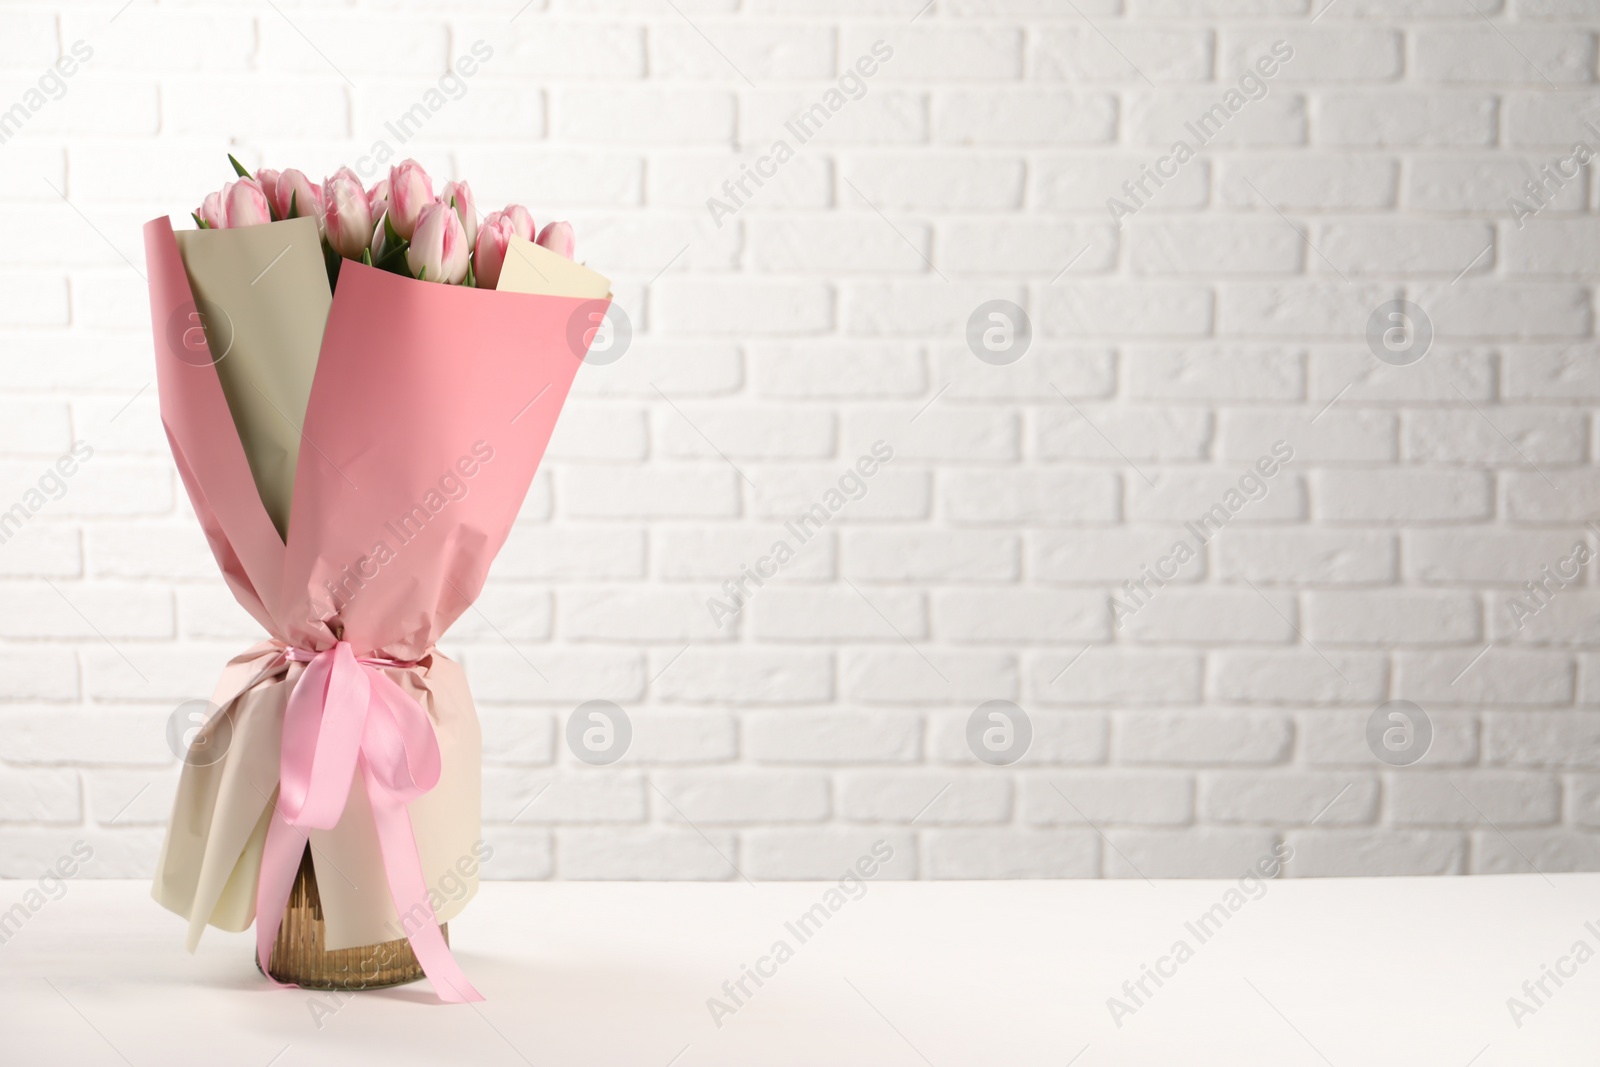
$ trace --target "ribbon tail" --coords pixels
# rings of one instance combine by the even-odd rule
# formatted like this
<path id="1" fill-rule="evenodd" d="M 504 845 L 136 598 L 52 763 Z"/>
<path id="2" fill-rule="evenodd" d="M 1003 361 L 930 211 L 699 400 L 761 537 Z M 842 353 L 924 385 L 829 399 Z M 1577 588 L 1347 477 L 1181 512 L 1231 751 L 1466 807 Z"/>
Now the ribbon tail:
<path id="1" fill-rule="evenodd" d="M 455 960 L 440 931 L 435 912 L 430 904 L 410 818 L 405 805 L 387 793 L 362 759 L 361 763 L 390 891 L 401 925 L 416 958 L 442 1001 L 449 1003 L 481 1002 L 483 997 L 471 984 Z"/>
<path id="2" fill-rule="evenodd" d="M 271 976 L 270 968 L 274 946 L 307 844 L 307 838 L 304 832 L 288 824 L 277 807 L 275 797 L 273 811 L 264 846 L 257 889 L 256 928 L 257 955 L 261 969 L 269 981 L 282 988 L 289 988 L 292 984 L 279 982 Z"/>

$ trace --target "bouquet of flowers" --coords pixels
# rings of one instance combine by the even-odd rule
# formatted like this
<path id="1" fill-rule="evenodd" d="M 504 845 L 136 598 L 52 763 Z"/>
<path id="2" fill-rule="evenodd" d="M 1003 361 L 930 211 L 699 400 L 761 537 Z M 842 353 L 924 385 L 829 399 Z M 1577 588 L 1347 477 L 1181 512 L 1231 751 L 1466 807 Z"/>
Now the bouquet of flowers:
<path id="1" fill-rule="evenodd" d="M 558 221 L 537 232 L 528 210 L 514 205 L 480 220 L 467 182 L 447 182 L 436 196 L 426 171 L 409 159 L 368 190 L 347 167 L 317 186 L 297 170 L 246 172 L 202 202 L 192 230 L 175 231 L 164 216 L 145 225 L 161 414 L 177 467 L 226 582 L 269 636 L 224 669 L 210 717 L 189 748 L 152 895 L 189 921 L 191 951 L 208 923 L 235 932 L 255 922 L 258 963 L 268 976 L 314 986 L 368 987 L 427 975 L 444 1001 L 480 999 L 451 956 L 441 927 L 473 896 L 484 847 L 479 835 L 481 737 L 463 671 L 434 645 L 479 594 L 490 564 L 509 533 L 575 375 L 609 305 L 608 280 L 573 261 L 573 229 Z"/>

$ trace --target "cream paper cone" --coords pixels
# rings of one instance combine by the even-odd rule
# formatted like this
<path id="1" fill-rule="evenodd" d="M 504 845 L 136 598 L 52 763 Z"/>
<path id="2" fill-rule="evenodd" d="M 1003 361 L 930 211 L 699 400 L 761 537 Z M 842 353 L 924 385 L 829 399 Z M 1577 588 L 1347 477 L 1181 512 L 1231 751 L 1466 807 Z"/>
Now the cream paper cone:
<path id="1" fill-rule="evenodd" d="M 270 224 L 232 229 L 175 231 L 175 235 L 223 391 L 262 501 L 280 536 L 286 539 L 302 430 L 331 299 L 319 231 L 313 218 L 298 218 Z"/>

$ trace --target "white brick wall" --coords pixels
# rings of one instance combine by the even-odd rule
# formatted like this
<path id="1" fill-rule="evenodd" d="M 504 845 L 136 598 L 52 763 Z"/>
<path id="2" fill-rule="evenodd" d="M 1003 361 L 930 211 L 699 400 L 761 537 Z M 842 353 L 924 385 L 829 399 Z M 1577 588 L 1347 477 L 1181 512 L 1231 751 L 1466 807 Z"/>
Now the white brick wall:
<path id="1" fill-rule="evenodd" d="M 1600 531 L 1595 316 L 1600 196 L 1587 166 L 1533 203 L 1522 187 L 1600 136 L 1596 0 L 650 0 L 383 0 L 356 2 L 47 4 L 0 3 L 0 111 L 16 103 L 80 39 L 94 55 L 0 147 L 0 510 L 10 507 L 77 438 L 96 452 L 0 553 L 0 876 L 28 876 L 75 836 L 93 840 L 100 877 L 149 874 L 177 775 L 164 733 L 175 704 L 207 695 L 219 666 L 258 633 L 226 593 L 176 481 L 155 410 L 139 222 L 185 211 L 226 177 L 224 153 L 321 174 L 361 156 L 475 40 L 495 54 L 402 150 L 443 175 L 469 178 L 484 204 L 526 200 L 539 220 L 569 215 L 585 259 L 612 276 L 635 338 L 618 362 L 585 367 L 523 514 L 480 602 L 446 641 L 469 668 L 485 727 L 484 805 L 494 878 L 827 877 L 880 836 L 896 846 L 895 877 L 1226 875 L 1286 839 L 1294 875 L 1542 871 L 1600 868 L 1600 595 L 1594 563 L 1519 628 L 1506 601 Z M 896 456 L 724 627 L 705 605 L 879 438 Z M 880 39 L 895 51 L 809 143 L 718 226 L 706 206 Z M 1295 455 L 1119 626 L 1111 604 L 1281 439 Z M 1294 50 L 1205 147 L 1117 221 L 1107 209 L 1282 40 Z M 630 751 L 611 766 L 588 766 L 567 746 L 566 718 L 588 700 L 617 702 L 634 726 Z M 1370 313 L 1397 296 L 1422 306 L 1437 336 L 1415 365 L 1380 363 L 1366 341 Z M 967 349 L 968 316 L 995 298 L 1027 308 L 1033 343 L 1020 362 L 994 367 Z M 1422 706 L 1434 737 L 1421 763 L 1390 767 L 1368 749 L 1368 716 L 1392 698 Z M 1033 739 L 1020 763 L 990 767 L 968 747 L 968 716 L 991 699 L 1025 708 Z"/>

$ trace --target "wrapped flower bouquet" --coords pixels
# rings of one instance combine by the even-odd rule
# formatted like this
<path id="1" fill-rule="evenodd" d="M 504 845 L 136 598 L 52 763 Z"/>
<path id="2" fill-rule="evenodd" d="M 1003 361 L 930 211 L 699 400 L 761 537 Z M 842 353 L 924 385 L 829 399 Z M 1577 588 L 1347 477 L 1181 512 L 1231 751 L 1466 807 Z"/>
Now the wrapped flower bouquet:
<path id="1" fill-rule="evenodd" d="M 258 965 L 274 980 L 327 988 L 365 988 L 428 976 L 443 1001 L 480 999 L 451 956 L 442 926 L 472 898 L 485 849 L 480 837 L 480 730 L 463 671 L 434 645 L 474 600 L 521 506 L 574 377 L 610 301 L 607 279 L 575 263 L 572 227 L 558 221 L 537 232 L 528 210 L 515 205 L 480 220 L 467 182 L 434 187 L 421 166 L 407 160 L 369 190 L 346 168 L 317 186 L 297 170 L 245 172 L 193 212 L 197 228 L 175 231 L 166 217 L 145 226 L 161 415 L 177 467 L 225 581 L 267 636 L 224 668 L 211 715 L 188 753 L 154 884 L 154 898 L 189 921 L 191 950 L 208 924 L 239 932 L 255 922 Z"/>

